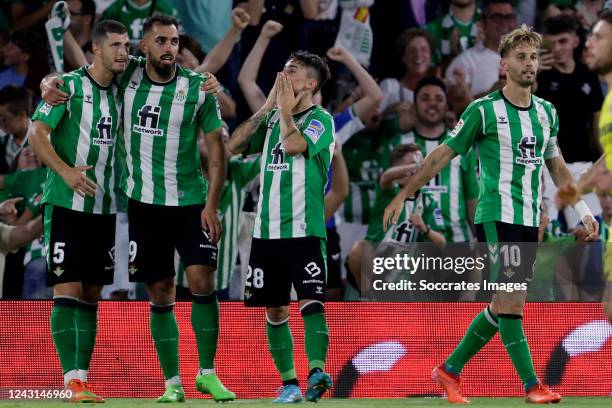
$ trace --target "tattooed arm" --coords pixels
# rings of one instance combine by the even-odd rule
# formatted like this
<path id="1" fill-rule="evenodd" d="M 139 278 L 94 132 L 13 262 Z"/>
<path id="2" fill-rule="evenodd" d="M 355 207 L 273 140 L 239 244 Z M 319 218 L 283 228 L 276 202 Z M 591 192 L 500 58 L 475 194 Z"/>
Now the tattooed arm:
<path id="1" fill-rule="evenodd" d="M 274 107 L 276 103 L 276 91 L 277 87 L 275 83 L 263 106 L 248 119 L 236 128 L 232 134 L 227 148 L 234 154 L 239 154 L 244 152 L 249 146 L 251 140 L 260 125 L 266 116 Z"/>
<path id="2" fill-rule="evenodd" d="M 269 111 L 262 108 L 235 129 L 231 136 L 228 146 L 228 148 L 232 154 L 239 154 L 244 152 L 249 146 L 250 142 L 256 131 L 268 112 Z"/>

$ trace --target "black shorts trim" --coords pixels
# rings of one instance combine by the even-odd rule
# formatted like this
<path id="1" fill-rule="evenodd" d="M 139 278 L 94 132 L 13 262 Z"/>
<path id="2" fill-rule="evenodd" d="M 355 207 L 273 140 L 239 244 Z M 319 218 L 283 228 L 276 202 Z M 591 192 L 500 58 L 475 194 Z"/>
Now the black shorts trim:
<path id="1" fill-rule="evenodd" d="M 263 239 L 253 238 L 245 287 L 245 305 L 250 306 L 258 306 L 275 307 L 289 305 L 292 285 L 295 289 L 299 300 L 310 299 L 324 302 L 327 276 L 325 240 L 317 237 L 306 237 L 302 238 L 280 239 Z"/>
<path id="2" fill-rule="evenodd" d="M 47 286 L 70 282 L 82 282 L 86 284 L 102 286 L 112 284 L 114 276 L 114 255 L 116 214 L 94 214 L 77 211 L 57 206 L 46 204 L 44 208 L 44 239 L 47 250 Z"/>
<path id="3" fill-rule="evenodd" d="M 201 215 L 204 205 L 177 206 L 163 206 L 143 203 L 130 199 L 128 205 L 129 234 L 130 240 L 129 263 L 128 269 L 130 281 L 135 282 L 155 282 L 175 275 L 174 256 L 175 249 L 179 254 L 185 267 L 193 265 L 204 265 L 217 269 L 217 245 L 210 240 L 207 232 L 201 228 Z"/>

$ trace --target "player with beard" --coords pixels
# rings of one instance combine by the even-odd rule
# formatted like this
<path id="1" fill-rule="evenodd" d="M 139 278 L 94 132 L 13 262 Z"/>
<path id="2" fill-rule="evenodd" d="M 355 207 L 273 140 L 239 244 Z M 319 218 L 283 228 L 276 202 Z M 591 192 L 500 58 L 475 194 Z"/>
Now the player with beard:
<path id="1" fill-rule="evenodd" d="M 217 265 L 217 244 L 222 232 L 217 212 L 225 174 L 224 147 L 221 136 L 221 119 L 216 97 L 205 92 L 211 88 L 203 85 L 212 78 L 177 66 L 175 59 L 179 46 L 178 23 L 172 16 L 154 15 L 145 22 L 143 39 L 139 45 L 146 58 L 130 58 L 123 74 L 117 77 L 120 98 L 124 101 L 122 137 L 124 170 L 119 187 L 129 196 L 128 209 L 130 242 L 129 265 L 130 280 L 146 283 L 151 305 L 150 328 L 166 383 L 166 390 L 158 402 L 179 402 L 185 400 L 179 369 L 178 344 L 178 328 L 173 309 L 176 298 L 174 256 L 175 248 L 183 260 L 193 297 L 191 322 L 196 335 L 200 366 L 195 385 L 200 392 L 211 395 L 217 401 L 234 400 L 235 394 L 224 387 L 214 370 L 219 328 L 219 306 L 215 290 L 215 272 Z M 203 177 L 199 163 L 198 132 L 204 132 L 209 156 L 208 166 L 209 184 Z M 51 81 L 43 84 L 44 100 L 55 101 L 62 98 Z"/>
<path id="2" fill-rule="evenodd" d="M 538 66 L 538 49 L 541 44 L 541 36 L 524 25 L 501 38 L 499 48 L 501 66 L 507 73 L 507 84 L 503 88 L 473 102 L 468 107 L 447 141 L 435 149 L 428 155 L 417 173 L 385 210 L 384 221 L 385 228 L 396 221 L 404 206 L 404 201 L 447 165 L 457 154 L 466 154 L 476 143 L 480 157 L 480 190 L 475 219 L 477 240 L 487 244 L 492 259 L 500 260 L 490 265 L 491 277 L 486 280 L 500 283 L 515 282 L 518 276 L 522 282 L 529 282 L 532 278 L 540 216 L 541 190 L 541 174 L 544 162 L 557 186 L 574 181 L 557 146 L 558 117 L 552 104 L 531 94 Z M 465 403 L 470 402 L 461 395 L 459 375 L 465 364 L 489 342 L 498 331 L 508 354 L 523 383 L 528 402 L 543 403 L 560 401 L 561 396 L 542 385 L 535 373 L 528 345 L 522 327 L 523 308 L 527 291 L 500 291 L 495 293 L 491 302 L 472 322 L 464 338 L 445 362 L 434 368 L 431 376 L 446 392 L 450 402 Z M 584 201 L 573 200 L 572 204 L 579 214 L 588 232 L 587 240 L 597 239 L 598 225 Z M 520 251 L 510 264 L 510 256 L 501 256 L 503 249 Z"/>

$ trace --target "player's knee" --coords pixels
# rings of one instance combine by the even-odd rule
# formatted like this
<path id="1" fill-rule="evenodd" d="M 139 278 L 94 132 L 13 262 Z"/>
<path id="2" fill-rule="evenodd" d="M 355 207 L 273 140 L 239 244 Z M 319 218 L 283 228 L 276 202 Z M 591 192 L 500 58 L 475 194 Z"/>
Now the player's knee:
<path id="1" fill-rule="evenodd" d="M 495 314 L 499 316 L 504 315 L 512 315 L 523 316 L 523 303 L 516 301 L 510 301 L 508 300 L 504 301 L 496 300 L 491 303 L 491 309 Z"/>
<path id="2" fill-rule="evenodd" d="M 271 324 L 279 324 L 287 320 L 289 316 L 289 310 L 288 306 L 283 306 L 279 307 L 267 308 L 266 312 L 267 320 Z"/>
<path id="3" fill-rule="evenodd" d="M 193 294 L 194 293 L 199 293 L 203 294 L 210 293 L 215 290 L 215 269 L 207 266 L 194 265 L 186 268 L 188 278 L 189 286 Z"/>
<path id="4" fill-rule="evenodd" d="M 174 303 L 176 294 L 176 289 L 175 285 L 174 278 L 168 278 L 158 281 L 148 284 L 148 291 L 150 300 L 153 304 L 164 305 Z"/>
<path id="5" fill-rule="evenodd" d="M 324 304 L 319 301 L 311 300 L 312 301 L 307 301 L 302 305 L 300 307 L 300 312 L 302 316 L 303 317 L 315 314 L 321 314 L 325 312 L 324 308 Z"/>

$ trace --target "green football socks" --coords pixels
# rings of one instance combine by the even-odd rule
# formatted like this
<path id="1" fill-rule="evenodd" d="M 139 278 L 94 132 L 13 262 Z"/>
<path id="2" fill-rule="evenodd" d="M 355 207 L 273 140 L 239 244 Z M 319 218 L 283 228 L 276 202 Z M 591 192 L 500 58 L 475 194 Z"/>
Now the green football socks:
<path id="1" fill-rule="evenodd" d="M 176 377 L 179 378 L 179 356 L 178 352 L 179 338 L 179 333 L 174 311 L 174 305 L 157 306 L 152 304 L 150 316 L 150 327 L 151 333 L 156 349 L 158 357 L 164 376 L 166 380 L 172 379 Z"/>
<path id="2" fill-rule="evenodd" d="M 51 334 L 62 368 L 64 374 L 73 370 L 77 371 L 77 329 L 75 316 L 78 302 L 75 298 L 61 297 L 55 297 L 54 304 L 51 313 L 50 320 Z"/>
<path id="3" fill-rule="evenodd" d="M 309 370 L 317 368 L 324 372 L 329 343 L 329 333 L 322 303 L 314 302 L 305 306 L 301 311 L 304 323 L 305 337 L 305 349 L 309 364 Z"/>
<path id="4" fill-rule="evenodd" d="M 219 332 L 219 305 L 215 290 L 211 294 L 203 295 L 193 294 L 193 298 L 191 320 L 193 329 L 195 333 L 199 358 L 200 369 L 209 370 L 214 370 L 214 360 L 217 348 Z"/>
<path id="5" fill-rule="evenodd" d="M 280 323 L 274 323 L 267 320 L 266 331 L 269 347 L 271 353 L 276 367 L 280 374 L 283 381 L 293 380 L 297 378 L 294 366 L 293 351 L 293 338 L 287 320 Z"/>
<path id="6" fill-rule="evenodd" d="M 89 370 L 91 358 L 95 345 L 97 330 L 97 312 L 98 306 L 96 302 L 92 304 L 83 302 L 78 302 L 78 306 L 76 310 L 76 321 L 77 347 L 76 364 L 77 368 L 82 374 L 82 380 L 86 381 L 87 371 Z"/>
<path id="7" fill-rule="evenodd" d="M 445 370 L 452 374 L 459 375 L 466 363 L 486 345 L 494 336 L 498 330 L 498 326 L 497 319 L 488 306 L 483 311 L 476 316 L 468 328 L 466 333 L 459 344 L 445 362 Z"/>
<path id="8" fill-rule="evenodd" d="M 499 330 L 502 342 L 527 392 L 527 390 L 538 381 L 530 354 L 529 347 L 523 329 L 521 316 L 517 315 L 499 315 Z"/>

